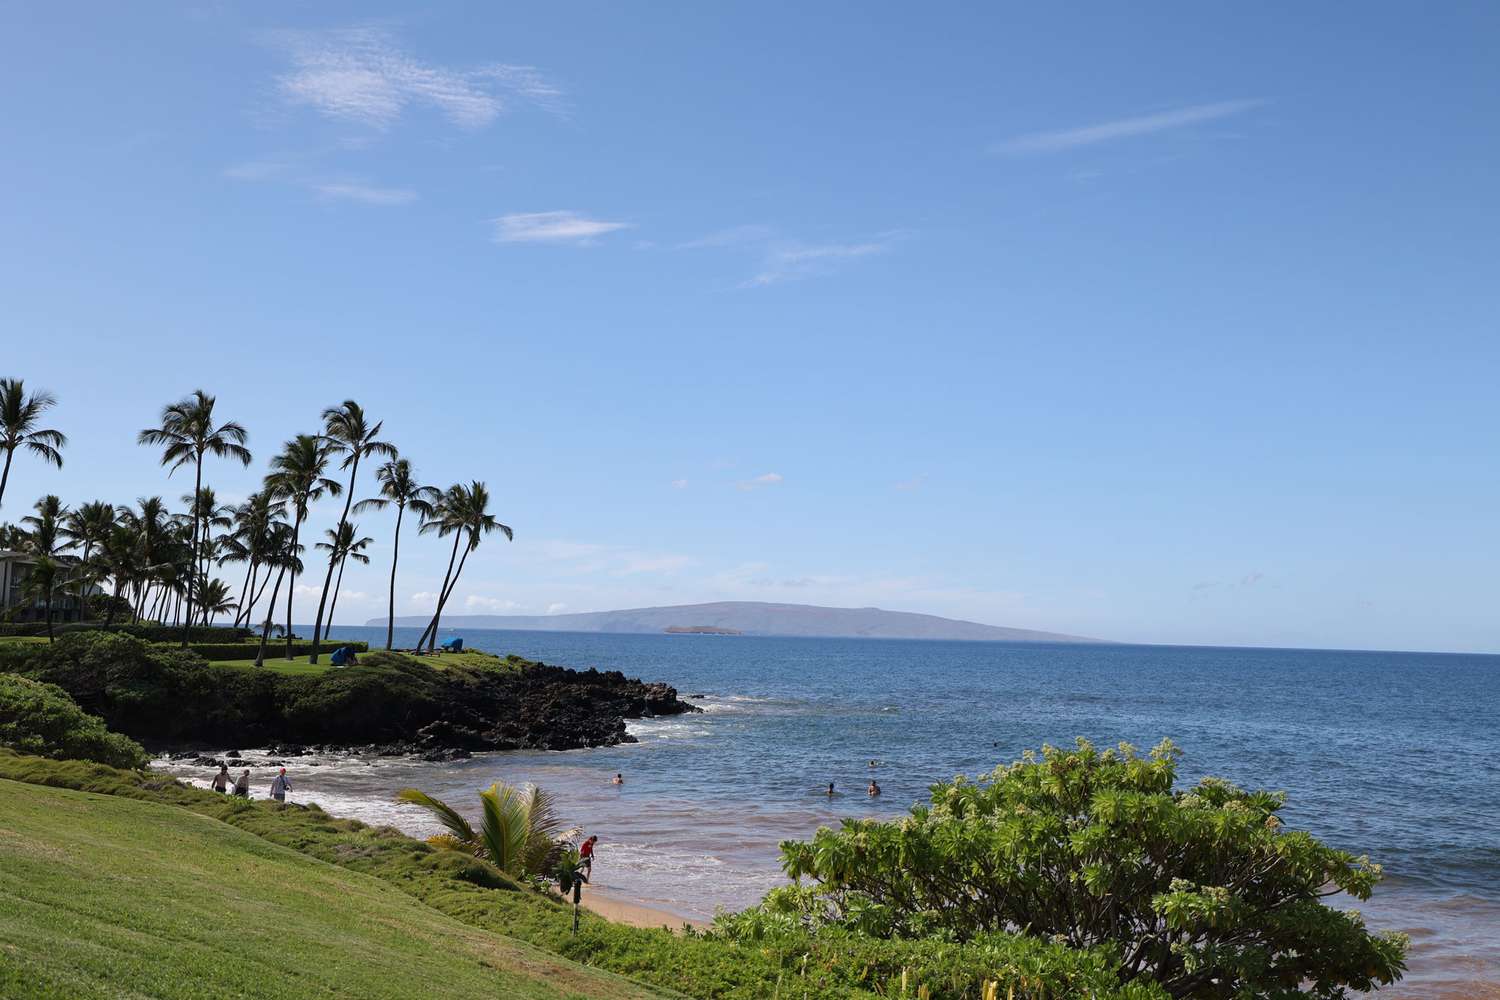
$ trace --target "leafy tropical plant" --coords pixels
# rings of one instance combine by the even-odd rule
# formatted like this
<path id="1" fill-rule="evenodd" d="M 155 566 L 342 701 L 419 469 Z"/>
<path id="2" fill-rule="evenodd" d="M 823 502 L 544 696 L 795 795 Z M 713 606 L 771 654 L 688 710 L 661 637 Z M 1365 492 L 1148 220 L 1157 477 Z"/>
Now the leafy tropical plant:
<path id="1" fill-rule="evenodd" d="M 448 832 L 435 843 L 487 860 L 506 874 L 519 878 L 552 878 L 559 859 L 568 846 L 566 841 L 577 834 L 577 830 L 563 830 L 550 795 L 534 784 L 511 785 L 504 782 L 497 782 L 489 788 L 480 792 L 481 822 L 477 830 L 452 806 L 415 788 L 407 788 L 398 793 L 397 800 L 425 808 L 439 820 Z"/>
<path id="2" fill-rule="evenodd" d="M 325 637 L 331 630 L 345 566 L 348 560 L 352 558 L 358 563 L 369 565 L 370 557 L 364 552 L 374 540 L 367 536 L 355 538 L 359 527 L 352 522 L 345 521 L 337 528 L 324 531 L 328 541 L 316 543 L 316 548 L 329 551 L 332 558 L 338 558 L 338 569 L 328 610 Z"/>
<path id="3" fill-rule="evenodd" d="M 466 486 L 457 483 L 448 489 L 434 506 L 434 513 L 421 527 L 423 533 L 436 532 L 440 537 L 454 534 L 453 548 L 433 618 L 418 641 L 418 648 L 426 641 L 430 649 L 435 647 L 441 614 L 458 581 L 469 553 L 476 549 L 485 535 L 499 530 L 508 540 L 513 540 L 513 529 L 499 522 L 488 510 L 490 498 L 486 485 L 477 480 Z M 453 563 L 461 541 L 466 542 L 456 570 Z"/>
<path id="4" fill-rule="evenodd" d="M 67 438 L 62 432 L 37 426 L 43 414 L 56 405 L 56 399 L 51 393 L 44 391 L 27 394 L 22 379 L 4 377 L 0 382 L 0 451 L 4 452 L 3 470 L 0 470 L 0 506 L 3 499 L 13 458 L 17 449 L 23 448 L 57 468 L 61 468 L 63 463 L 61 449 L 67 445 Z"/>
<path id="5" fill-rule="evenodd" d="M 150 758 L 138 743 L 124 736 L 107 730 L 101 719 L 85 713 L 61 687 L 9 673 L 0 673 L 0 745 L 27 754 L 36 754 L 55 758 L 88 760 L 122 768 L 143 768 Z"/>
<path id="6" fill-rule="evenodd" d="M 345 506 L 335 531 L 343 532 L 347 526 L 359 464 L 363 457 L 378 455 L 394 458 L 397 454 L 394 446 L 377 438 L 383 426 L 382 422 L 369 423 L 360 404 L 353 400 L 346 400 L 342 405 L 324 411 L 325 430 L 323 437 L 332 454 L 345 456 L 340 467 L 351 470 Z M 319 655 L 319 644 L 322 637 L 325 610 L 335 567 L 342 572 L 343 554 L 331 551 L 317 613 L 309 662 L 317 663 Z"/>
<path id="7" fill-rule="evenodd" d="M 29 568 L 29 572 L 21 587 L 21 596 L 24 601 L 32 602 L 39 601 L 43 604 L 48 640 L 50 644 L 54 639 L 53 616 L 53 598 L 57 587 L 62 578 L 62 572 L 57 560 L 46 554 L 37 555 Z"/>
<path id="8" fill-rule="evenodd" d="M 443 495 L 436 488 L 418 484 L 410 462 L 404 458 L 396 458 L 379 466 L 376 475 L 381 487 L 378 496 L 360 501 L 354 508 L 357 513 L 366 509 L 381 510 L 390 505 L 396 505 L 397 514 L 394 532 L 389 591 L 386 649 L 391 651 L 393 644 L 395 598 L 401 527 L 405 512 L 409 509 L 425 521 L 434 515 L 434 505 Z"/>
<path id="9" fill-rule="evenodd" d="M 830 931 L 887 939 L 937 938 L 960 943 L 1018 928 L 1081 950 L 1108 950 L 1123 982 L 1159 983 L 1173 997 L 1345 997 L 1347 989 L 1368 990 L 1399 979 L 1404 969 L 1405 937 L 1369 934 L 1358 914 L 1325 906 L 1322 899 L 1343 892 L 1365 900 L 1382 877 L 1380 866 L 1324 845 L 1308 833 L 1285 829 L 1279 816 L 1284 794 L 1244 791 L 1212 777 L 1187 790 L 1174 787 L 1179 750 L 1165 741 L 1143 759 L 1129 745 L 1101 752 L 1082 739 L 1073 752 L 1047 747 L 993 773 L 988 784 L 958 779 L 932 786 L 930 806 L 917 806 L 901 821 L 845 820 L 840 829 L 820 829 L 811 841 L 782 843 L 783 867 L 796 884 L 772 891 L 760 906 L 722 922 L 730 935 Z"/>
<path id="10" fill-rule="evenodd" d="M 332 450 L 320 437 L 302 434 L 285 443 L 282 451 L 271 460 L 271 472 L 266 476 L 265 485 L 271 495 L 290 504 L 293 511 L 293 522 L 286 546 L 281 554 L 255 664 L 263 665 L 278 595 L 288 569 L 293 569 L 293 581 L 287 587 L 286 612 L 286 659 L 292 659 L 291 607 L 295 576 L 301 567 L 299 534 L 311 503 L 327 494 L 337 496 L 342 489 L 341 484 L 324 476 Z"/>
<path id="11" fill-rule="evenodd" d="M 169 475 L 180 467 L 191 464 L 196 470 L 191 515 L 192 527 L 189 565 L 194 570 L 186 574 L 186 609 L 182 646 L 186 646 L 189 640 L 195 597 L 194 589 L 199 561 L 200 500 L 203 496 L 202 469 L 204 455 L 233 459 L 248 467 L 252 455 L 244 445 L 249 433 L 239 424 L 231 421 L 215 426 L 214 419 L 215 398 L 198 389 L 190 396 L 163 408 L 159 426 L 142 430 L 138 436 L 138 444 L 162 448 L 161 464 L 169 467 Z"/>

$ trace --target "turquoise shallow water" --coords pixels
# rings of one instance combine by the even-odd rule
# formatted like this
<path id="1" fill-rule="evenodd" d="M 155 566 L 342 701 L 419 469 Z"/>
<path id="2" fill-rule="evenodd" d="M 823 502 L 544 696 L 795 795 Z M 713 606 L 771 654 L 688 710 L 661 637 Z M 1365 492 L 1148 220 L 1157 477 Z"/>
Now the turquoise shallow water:
<path id="1" fill-rule="evenodd" d="M 556 754 L 497 754 L 447 766 L 403 761 L 329 761 L 305 772 L 305 800 L 423 832 L 424 817 L 389 803 L 395 788 L 412 783 L 459 801 L 497 777 L 537 781 L 556 792 L 570 818 L 601 835 L 600 882 L 687 915 L 750 904 L 779 879 L 775 844 L 850 814 L 895 815 L 925 796 L 928 784 L 958 773 L 981 774 L 1045 742 L 1068 745 L 1080 734 L 1102 745 L 1126 740 L 1145 748 L 1168 736 L 1184 750 L 1183 778 L 1209 774 L 1290 794 L 1286 818 L 1350 852 L 1371 854 L 1391 876 L 1365 910 L 1374 922 L 1413 931 L 1417 945 L 1410 996 L 1431 996 L 1462 984 L 1500 980 L 1500 656 L 1162 647 L 515 632 L 465 630 L 469 646 L 577 667 L 597 666 L 670 683 L 707 713 L 633 724 L 640 745 Z M 383 640 L 383 629 L 339 628 L 337 635 Z M 862 792 L 873 772 L 886 793 L 873 803 Z M 830 801 L 820 793 L 831 780 L 846 794 Z M 416 630 L 398 630 L 397 642 L 414 642 Z M 616 770 L 627 776 L 623 787 L 607 783 Z"/>

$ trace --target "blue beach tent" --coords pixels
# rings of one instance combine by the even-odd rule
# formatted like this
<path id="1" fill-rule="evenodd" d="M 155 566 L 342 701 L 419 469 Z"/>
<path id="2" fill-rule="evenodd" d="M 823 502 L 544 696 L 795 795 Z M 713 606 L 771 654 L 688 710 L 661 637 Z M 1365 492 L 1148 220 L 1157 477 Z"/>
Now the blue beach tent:
<path id="1" fill-rule="evenodd" d="M 455 637 L 441 643 L 441 648 L 450 652 L 460 652 L 463 648 L 463 639 L 460 637 Z"/>
<path id="2" fill-rule="evenodd" d="M 341 667 L 346 665 L 349 659 L 350 653 L 349 647 L 345 646 L 337 649 L 330 655 L 330 662 L 332 666 Z"/>

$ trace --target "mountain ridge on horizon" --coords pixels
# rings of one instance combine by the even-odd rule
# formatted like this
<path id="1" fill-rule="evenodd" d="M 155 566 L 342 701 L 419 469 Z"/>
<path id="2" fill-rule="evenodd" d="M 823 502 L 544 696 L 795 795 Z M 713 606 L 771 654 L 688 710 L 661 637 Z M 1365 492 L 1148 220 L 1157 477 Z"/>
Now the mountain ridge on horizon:
<path id="1" fill-rule="evenodd" d="M 986 624 L 926 614 L 873 608 L 844 608 L 764 602 L 728 601 L 549 615 L 454 615 L 443 617 L 444 629 L 481 628 L 545 631 L 658 634 L 669 628 L 709 627 L 731 629 L 751 635 L 847 638 L 886 638 L 1069 643 L 1101 643 L 1109 640 Z M 429 616 L 396 616 L 396 626 L 426 626 Z M 366 626 L 385 626 L 388 619 L 384 616 L 367 620 Z"/>

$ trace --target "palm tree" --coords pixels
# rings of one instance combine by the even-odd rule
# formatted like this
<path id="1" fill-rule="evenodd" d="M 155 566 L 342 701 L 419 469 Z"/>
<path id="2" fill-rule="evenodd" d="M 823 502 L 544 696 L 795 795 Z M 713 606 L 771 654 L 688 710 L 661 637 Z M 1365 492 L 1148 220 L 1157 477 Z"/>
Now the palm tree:
<path id="1" fill-rule="evenodd" d="M 215 616 L 237 610 L 237 602 L 233 601 L 229 585 L 219 578 L 201 580 L 199 588 L 202 619 L 204 627 L 209 626 Z"/>
<path id="2" fill-rule="evenodd" d="M 80 562 L 75 574 L 78 591 L 80 621 L 87 616 L 87 598 L 94 582 L 102 573 L 102 567 L 95 563 L 93 555 L 116 525 L 116 515 L 114 506 L 106 501 L 95 501 L 82 505 L 68 514 L 63 523 L 62 532 L 72 546 L 81 549 Z"/>
<path id="3" fill-rule="evenodd" d="M 233 512 L 233 532 L 229 537 L 230 545 L 224 561 L 244 561 L 248 563 L 239 603 L 240 607 L 235 622 L 237 626 L 242 616 L 247 626 L 252 620 L 254 600 L 247 602 L 246 597 L 258 596 L 256 575 L 259 567 L 274 550 L 271 543 L 273 526 L 285 524 L 285 507 L 266 489 L 253 496 Z"/>
<path id="4" fill-rule="evenodd" d="M 202 538 L 199 549 L 198 570 L 205 575 L 208 571 L 208 565 L 214 557 L 212 545 L 214 528 L 228 529 L 232 524 L 230 516 L 235 511 L 231 506 L 218 504 L 215 491 L 210 487 L 203 487 L 196 496 L 185 493 L 180 499 L 197 519 L 201 529 Z"/>
<path id="5" fill-rule="evenodd" d="M 369 424 L 361 406 L 353 400 L 347 400 L 338 407 L 326 409 L 322 415 L 325 422 L 324 439 L 335 454 L 345 455 L 340 467 L 351 471 L 346 502 L 337 530 L 342 531 L 348 521 L 360 459 L 372 455 L 382 455 L 392 458 L 396 457 L 396 449 L 390 443 L 377 440 L 384 422 Z M 325 608 L 336 563 L 340 563 L 340 557 L 335 553 L 331 553 L 317 613 L 309 663 L 318 663 Z"/>
<path id="6" fill-rule="evenodd" d="M 341 586 L 344 567 L 348 559 L 352 558 L 357 562 L 368 565 L 371 558 L 363 552 L 374 540 L 369 537 L 354 538 L 359 528 L 352 522 L 345 522 L 338 528 L 325 531 L 328 542 L 318 542 L 316 548 L 330 551 L 332 558 L 337 558 L 339 567 L 328 610 L 327 623 L 327 632 L 330 634 L 337 601 Z"/>
<path id="7" fill-rule="evenodd" d="M 400 533 L 404 514 L 408 508 L 424 520 L 431 518 L 434 513 L 434 505 L 442 495 L 435 487 L 418 485 L 410 462 L 403 457 L 385 463 L 378 468 L 376 476 L 380 484 L 380 496 L 360 501 L 354 509 L 357 513 L 366 509 L 380 510 L 393 503 L 398 511 L 395 525 L 389 595 L 387 639 L 385 648 L 390 651 L 393 647 L 394 603 Z"/>
<path id="8" fill-rule="evenodd" d="M 137 586 L 144 573 L 144 563 L 137 533 L 127 523 L 117 523 L 101 541 L 98 556 L 101 575 L 111 577 L 114 584 L 114 596 L 109 605 L 105 620 L 106 627 L 112 624 L 116 610 L 124 600 L 125 588 Z"/>
<path id="9" fill-rule="evenodd" d="M 32 564 L 28 575 L 22 586 L 22 599 L 29 601 L 41 600 L 44 604 L 44 610 L 49 644 L 54 640 L 52 609 L 53 596 L 59 573 L 59 564 L 49 555 L 42 554 L 37 556 Z"/>
<path id="10" fill-rule="evenodd" d="M 271 460 L 271 471 L 265 479 L 266 488 L 275 497 L 291 504 L 294 514 L 292 529 L 288 544 L 281 558 L 255 663 L 259 667 L 263 663 L 278 594 L 288 568 L 294 568 L 293 584 L 287 587 L 286 659 L 292 659 L 291 607 L 295 574 L 300 567 L 298 558 L 300 527 L 306 517 L 310 504 L 325 495 L 338 496 L 342 489 L 341 484 L 324 476 L 333 449 L 321 438 L 314 435 L 302 434 L 285 443 L 282 452 Z"/>
<path id="11" fill-rule="evenodd" d="M 459 579 L 468 554 L 479 546 L 483 536 L 498 530 L 509 540 L 513 540 L 513 531 L 509 526 L 499 523 L 488 510 L 490 498 L 485 484 L 476 480 L 466 487 L 459 483 L 449 488 L 437 505 L 434 518 L 423 525 L 422 532 L 435 531 L 441 536 L 451 533 L 455 534 L 454 550 L 450 555 L 451 582 L 446 574 L 434 616 L 416 645 L 420 647 L 425 638 L 430 649 L 435 648 L 441 613 Z M 457 553 L 460 539 L 467 541 L 457 569 L 453 571 L 453 555 Z"/>
<path id="12" fill-rule="evenodd" d="M 22 379 L 4 378 L 0 380 L 0 449 L 5 453 L 3 469 L 0 473 L 0 505 L 3 505 L 3 498 L 13 457 L 16 449 L 23 447 L 57 468 L 62 468 L 61 449 L 67 445 L 67 437 L 58 430 L 39 428 L 37 424 L 42 414 L 56 404 L 56 398 L 50 393 L 42 390 L 27 396 Z"/>
<path id="13" fill-rule="evenodd" d="M 214 427 L 213 412 L 216 400 L 199 388 L 191 396 L 163 408 L 160 427 L 143 429 L 138 436 L 138 444 L 162 447 L 161 463 L 174 470 L 191 462 L 195 469 L 194 498 L 202 495 L 202 465 L 205 454 L 236 459 L 244 466 L 250 465 L 251 453 L 243 446 L 249 435 L 242 426 L 232 421 Z M 188 574 L 186 621 L 182 641 L 184 649 L 189 641 L 194 602 L 194 583 L 197 573 Z M 192 512 L 191 565 L 196 568 L 199 561 L 199 510 L 195 502 Z"/>
<path id="14" fill-rule="evenodd" d="M 28 526 L 27 547 L 31 552 L 40 556 L 55 557 L 66 544 L 63 540 L 64 522 L 70 511 L 56 495 L 46 495 L 33 506 L 37 513 L 22 518 L 22 524 Z"/>
<path id="15" fill-rule="evenodd" d="M 549 877 L 567 846 L 566 840 L 577 835 L 577 830 L 562 830 L 550 795 L 533 784 L 513 785 L 497 782 L 488 789 L 480 792 L 481 825 L 477 832 L 460 813 L 445 802 L 413 788 L 404 789 L 397 796 L 398 801 L 418 805 L 433 813 L 449 832 L 436 843 L 489 861 L 502 871 L 516 878 Z"/>

